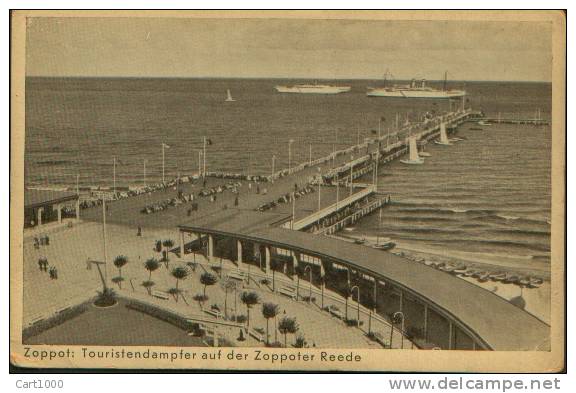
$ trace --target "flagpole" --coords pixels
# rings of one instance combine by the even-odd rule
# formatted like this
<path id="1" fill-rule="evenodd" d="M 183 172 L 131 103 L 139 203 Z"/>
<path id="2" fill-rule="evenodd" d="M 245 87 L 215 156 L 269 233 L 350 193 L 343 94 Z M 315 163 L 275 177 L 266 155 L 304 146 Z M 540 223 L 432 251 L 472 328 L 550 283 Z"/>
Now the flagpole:
<path id="1" fill-rule="evenodd" d="M 292 199 L 292 216 L 291 229 L 295 228 L 294 227 L 295 217 L 295 200 L 296 202 L 295 192 L 293 192 Z"/>
<path id="2" fill-rule="evenodd" d="M 116 195 L 116 158 L 114 155 L 113 160 L 113 187 L 114 195 Z"/>
<path id="3" fill-rule="evenodd" d="M 205 178 L 206 172 L 206 136 L 204 136 L 203 145 L 203 173 L 202 177 Z"/>
<path id="4" fill-rule="evenodd" d="M 321 180 L 319 180 L 318 187 L 318 211 L 320 211 L 321 207 Z"/>
<path id="5" fill-rule="evenodd" d="M 106 201 L 105 197 L 102 198 L 103 204 L 102 202 L 103 210 L 103 244 L 105 268 L 105 280 L 107 283 L 107 273 L 108 267 L 107 260 L 108 262 L 107 255 L 107 243 L 106 222 Z"/>

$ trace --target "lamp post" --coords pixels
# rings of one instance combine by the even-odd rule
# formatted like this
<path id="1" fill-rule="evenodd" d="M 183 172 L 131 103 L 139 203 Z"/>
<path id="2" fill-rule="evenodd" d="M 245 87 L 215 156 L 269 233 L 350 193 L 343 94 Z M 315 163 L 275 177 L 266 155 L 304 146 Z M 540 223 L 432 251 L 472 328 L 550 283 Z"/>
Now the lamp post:
<path id="1" fill-rule="evenodd" d="M 309 272 L 309 294 L 308 303 L 312 302 L 311 301 L 312 287 L 312 273 L 311 266 L 309 265 L 307 265 L 304 270 L 304 275 L 306 274 L 306 270 L 310 271 Z"/>
<path id="2" fill-rule="evenodd" d="M 399 315 L 401 318 L 401 349 L 403 349 L 404 335 L 405 321 L 405 317 L 403 312 L 402 311 L 398 311 L 393 314 L 393 320 L 395 320 Z"/>
<path id="3" fill-rule="evenodd" d="M 291 149 L 292 143 L 295 141 L 292 139 L 289 140 L 288 160 L 288 164 L 289 174 L 291 171 L 291 157 L 292 159 Z"/>
<path id="4" fill-rule="evenodd" d="M 359 287 L 355 285 L 350 289 L 350 293 L 352 294 L 355 288 L 357 291 L 357 325 L 359 329 L 360 327 L 360 291 Z"/>

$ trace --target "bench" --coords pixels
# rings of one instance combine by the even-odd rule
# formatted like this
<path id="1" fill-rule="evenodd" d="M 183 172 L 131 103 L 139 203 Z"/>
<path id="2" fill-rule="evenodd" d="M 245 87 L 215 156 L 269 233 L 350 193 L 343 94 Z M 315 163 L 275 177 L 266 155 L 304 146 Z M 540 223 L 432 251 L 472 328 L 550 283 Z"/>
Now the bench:
<path id="1" fill-rule="evenodd" d="M 296 293 L 294 289 L 287 287 L 282 287 L 277 291 L 281 294 L 285 295 L 289 297 L 293 300 L 296 300 Z"/>
<path id="2" fill-rule="evenodd" d="M 42 315 L 40 315 L 32 318 L 28 324 L 31 325 L 35 324 L 45 319 L 44 318 Z"/>
<path id="3" fill-rule="evenodd" d="M 229 272 L 227 275 L 229 278 L 238 280 L 243 281 L 244 281 L 245 277 L 243 273 L 241 272 Z"/>
<path id="4" fill-rule="evenodd" d="M 67 310 L 72 307 L 69 305 L 65 305 L 67 306 L 64 306 L 56 310 L 56 314 L 58 314 L 63 312 Z"/>
<path id="5" fill-rule="evenodd" d="M 153 290 L 151 294 L 155 297 L 161 299 L 165 300 L 169 300 L 169 295 L 165 292 L 160 291 L 156 290 Z"/>
<path id="6" fill-rule="evenodd" d="M 338 318 L 343 320 L 344 319 L 344 315 L 342 313 L 339 309 L 329 308 L 329 313 L 334 316 Z"/>
<path id="7" fill-rule="evenodd" d="M 222 314 L 219 310 L 207 309 L 202 310 L 206 313 L 211 315 L 217 318 L 222 318 Z"/>
<path id="8" fill-rule="evenodd" d="M 248 332 L 248 334 L 254 338 L 259 342 L 263 342 L 265 341 L 263 335 L 253 329 L 249 329 Z"/>

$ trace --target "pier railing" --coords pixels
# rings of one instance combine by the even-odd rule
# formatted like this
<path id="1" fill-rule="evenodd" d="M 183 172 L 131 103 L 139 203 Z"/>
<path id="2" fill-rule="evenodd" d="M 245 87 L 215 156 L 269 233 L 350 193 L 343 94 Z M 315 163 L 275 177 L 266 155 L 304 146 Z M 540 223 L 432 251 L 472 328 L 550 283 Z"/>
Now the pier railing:
<path id="1" fill-rule="evenodd" d="M 293 223 L 289 222 L 284 225 L 288 228 L 296 230 L 301 230 L 342 209 L 356 202 L 373 193 L 374 193 L 375 189 L 374 185 L 366 188 L 320 210 L 308 216 Z"/>

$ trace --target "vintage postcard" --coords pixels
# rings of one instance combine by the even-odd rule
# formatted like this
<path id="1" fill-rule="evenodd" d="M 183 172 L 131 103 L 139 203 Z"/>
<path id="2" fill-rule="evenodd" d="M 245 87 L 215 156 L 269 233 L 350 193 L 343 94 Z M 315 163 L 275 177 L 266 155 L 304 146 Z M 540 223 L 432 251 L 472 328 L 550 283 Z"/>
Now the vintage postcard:
<path id="1" fill-rule="evenodd" d="M 563 369 L 565 341 L 565 14 L 557 11 L 16 11 L 12 15 L 11 316 L 11 362 L 21 367 L 158 369 L 265 370 L 551 372 Z"/>

